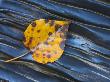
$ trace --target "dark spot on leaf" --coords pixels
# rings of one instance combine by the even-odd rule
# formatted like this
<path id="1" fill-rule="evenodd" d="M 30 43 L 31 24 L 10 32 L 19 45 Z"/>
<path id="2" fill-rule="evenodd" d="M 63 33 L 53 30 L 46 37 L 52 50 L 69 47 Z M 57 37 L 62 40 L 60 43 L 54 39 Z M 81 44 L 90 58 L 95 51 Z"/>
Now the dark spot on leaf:
<path id="1" fill-rule="evenodd" d="M 38 34 L 40 31 L 41 30 L 37 30 Z"/>
<path id="2" fill-rule="evenodd" d="M 32 27 L 36 27 L 36 22 L 32 22 L 31 26 L 32 24 Z"/>
<path id="3" fill-rule="evenodd" d="M 53 40 L 50 41 L 53 42 L 54 42 L 54 38 Z"/>
<path id="4" fill-rule="evenodd" d="M 37 58 L 38 56 L 40 55 L 36 53 Z"/>
<path id="5" fill-rule="evenodd" d="M 55 21 L 53 20 L 51 20 L 50 24 L 49 22 L 50 26 L 53 26 Z"/>
<path id="6" fill-rule="evenodd" d="M 48 45 L 48 44 L 47 40 L 46 42 L 43 43 L 47 45 Z"/>
<path id="7" fill-rule="evenodd" d="M 51 58 L 51 55 L 47 55 L 47 58 Z"/>
<path id="8" fill-rule="evenodd" d="M 41 43 L 38 43 L 37 46 L 39 45 Z M 37 47 L 38 51 L 40 49 Z"/>
<path id="9" fill-rule="evenodd" d="M 45 56 L 45 54 L 42 55 Z"/>
<path id="10" fill-rule="evenodd" d="M 33 37 L 30 37 L 29 42 L 28 44 L 32 43 Z"/>
<path id="11" fill-rule="evenodd" d="M 52 35 L 52 32 L 49 32 L 48 34 L 49 36 Z"/>
<path id="12" fill-rule="evenodd" d="M 34 31 L 33 27 L 31 30 L 32 31 Z"/>
<path id="13" fill-rule="evenodd" d="M 28 48 L 31 43 L 32 43 L 33 37 L 30 37 L 29 42 L 27 44 Z"/>
<path id="14" fill-rule="evenodd" d="M 23 41 L 26 42 L 26 39 L 24 35 L 23 37 Z"/>
<path id="15" fill-rule="evenodd" d="M 57 24 L 55 26 L 55 31 L 57 31 L 61 26 Z"/>

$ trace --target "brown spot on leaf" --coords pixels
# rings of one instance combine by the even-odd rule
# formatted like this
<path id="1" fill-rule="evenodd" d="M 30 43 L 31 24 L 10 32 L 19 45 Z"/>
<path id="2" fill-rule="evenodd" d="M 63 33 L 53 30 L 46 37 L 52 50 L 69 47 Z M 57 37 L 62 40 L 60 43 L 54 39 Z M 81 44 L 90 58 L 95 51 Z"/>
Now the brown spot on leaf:
<path id="1" fill-rule="evenodd" d="M 36 27 L 36 22 L 33 22 L 31 23 L 32 27 Z"/>
<path id="2" fill-rule="evenodd" d="M 45 56 L 45 54 L 42 55 Z"/>
<path id="3" fill-rule="evenodd" d="M 54 42 L 54 40 L 50 41 L 53 42 Z"/>
<path id="4" fill-rule="evenodd" d="M 26 42 L 26 38 L 27 37 L 23 36 L 23 41 Z"/>
<path id="5" fill-rule="evenodd" d="M 48 44 L 47 40 L 46 42 L 43 43 L 47 45 L 48 45 Z"/>
<path id="6" fill-rule="evenodd" d="M 49 32 L 48 34 L 49 36 L 52 35 L 52 32 Z"/>
<path id="7" fill-rule="evenodd" d="M 55 31 L 57 31 L 61 26 L 57 24 L 55 26 Z"/>
<path id="8" fill-rule="evenodd" d="M 38 34 L 40 31 L 41 30 L 37 30 Z"/>
<path id="9" fill-rule="evenodd" d="M 36 54 L 37 58 L 39 55 L 37 52 Z"/>
<path id="10" fill-rule="evenodd" d="M 50 26 L 53 26 L 55 21 L 53 20 L 51 20 L 50 24 L 49 22 Z"/>
<path id="11" fill-rule="evenodd" d="M 51 57 L 50 53 L 48 56 L 47 54 L 47 58 L 51 58 Z"/>
<path id="12" fill-rule="evenodd" d="M 30 37 L 28 44 L 28 45 L 32 43 L 33 37 Z"/>

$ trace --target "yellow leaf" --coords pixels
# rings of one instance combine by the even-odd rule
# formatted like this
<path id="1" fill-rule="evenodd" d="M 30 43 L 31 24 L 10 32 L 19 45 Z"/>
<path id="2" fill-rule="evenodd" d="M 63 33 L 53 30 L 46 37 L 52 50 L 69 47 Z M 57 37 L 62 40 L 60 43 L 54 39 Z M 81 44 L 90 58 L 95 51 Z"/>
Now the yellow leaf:
<path id="1" fill-rule="evenodd" d="M 68 27 L 70 22 L 68 21 L 62 21 L 52 20 L 42 19 L 38 19 L 40 20 L 36 20 L 29 25 L 24 33 L 25 38 L 24 43 L 25 46 L 33 52 L 33 55 L 32 56 L 34 60 L 40 63 L 45 64 L 49 62 L 53 62 L 59 59 L 63 53 L 65 45 L 66 36 L 67 30 L 68 32 Z"/>

